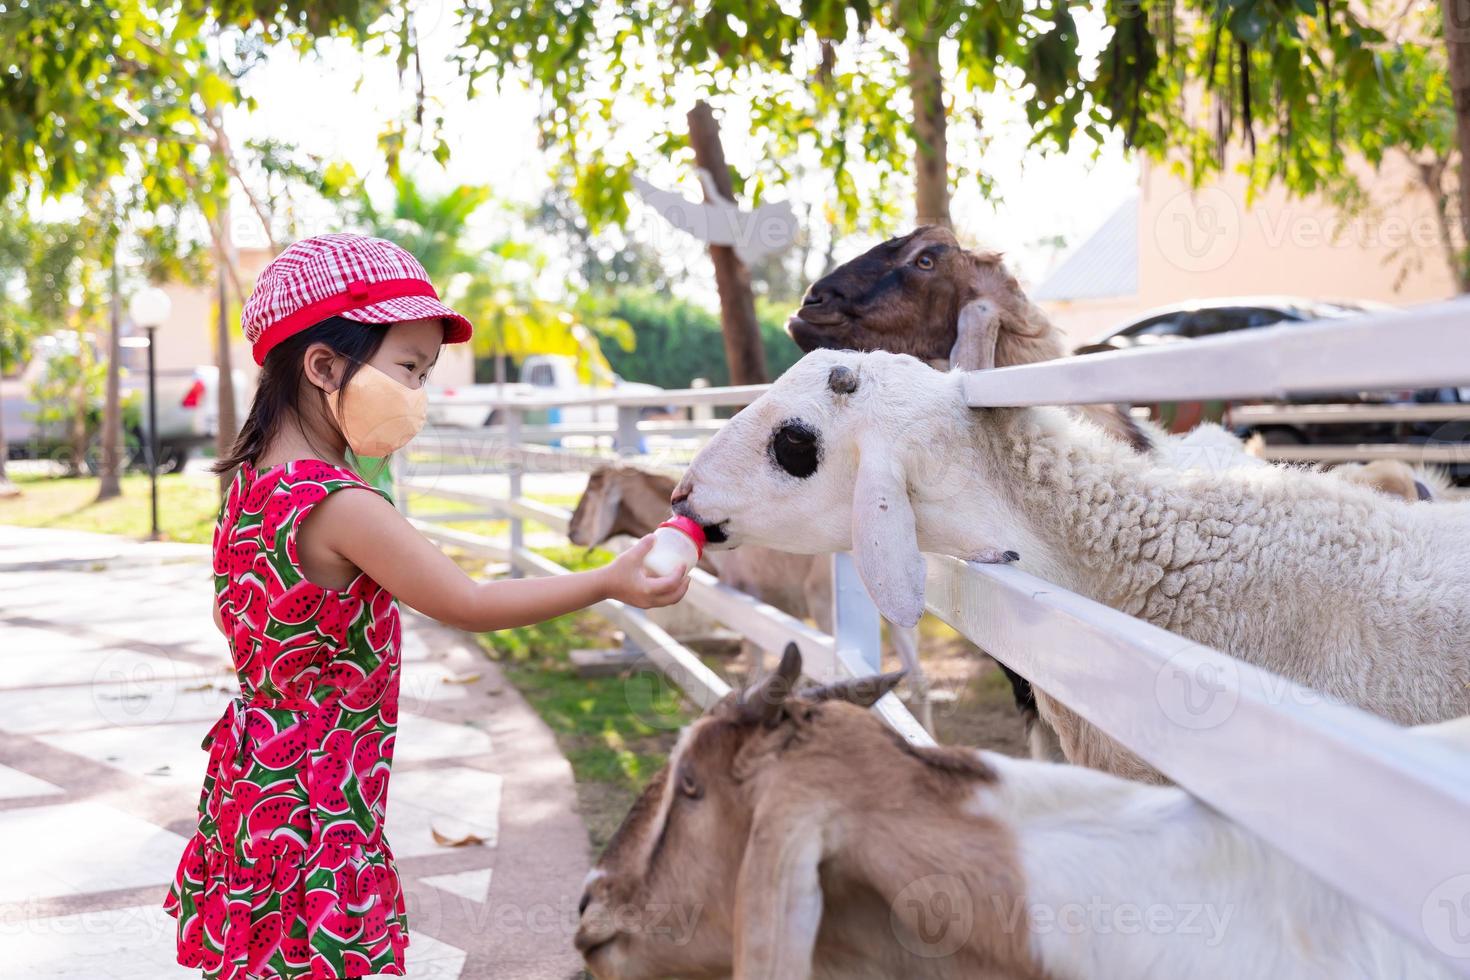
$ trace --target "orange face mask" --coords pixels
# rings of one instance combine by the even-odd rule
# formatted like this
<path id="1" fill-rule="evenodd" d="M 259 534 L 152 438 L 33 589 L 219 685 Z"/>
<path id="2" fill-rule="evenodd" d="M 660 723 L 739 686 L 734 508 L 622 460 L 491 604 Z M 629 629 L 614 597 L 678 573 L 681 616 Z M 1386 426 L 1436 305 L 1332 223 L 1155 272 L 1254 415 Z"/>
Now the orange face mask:
<path id="1" fill-rule="evenodd" d="M 409 443 L 425 424 L 427 415 L 427 390 L 423 387 L 412 389 L 398 382 L 373 366 L 364 363 L 348 382 L 329 395 L 329 406 L 351 449 L 358 456 L 385 457 Z"/>

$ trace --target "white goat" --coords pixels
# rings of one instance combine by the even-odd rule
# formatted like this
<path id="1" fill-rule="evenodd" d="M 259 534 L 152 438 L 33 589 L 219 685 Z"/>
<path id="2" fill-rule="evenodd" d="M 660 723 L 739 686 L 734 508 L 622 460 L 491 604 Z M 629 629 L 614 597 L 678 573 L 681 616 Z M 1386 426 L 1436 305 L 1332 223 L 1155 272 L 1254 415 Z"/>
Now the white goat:
<path id="1" fill-rule="evenodd" d="M 729 977 L 739 980 L 1023 978 L 1027 980 L 1200 980 L 1448 977 L 1452 973 L 1428 952 L 1211 808 L 1173 787 L 1150 787 L 1074 766 L 1018 760 L 985 750 L 910 747 L 864 709 L 896 683 L 896 674 L 788 695 L 801 667 L 793 646 L 769 681 L 740 697 L 732 695 L 683 732 L 666 768 L 647 787 L 589 876 L 576 943 L 598 980 Z M 1470 724 L 1426 730 L 1462 753 L 1470 753 Z"/>
<path id="2" fill-rule="evenodd" d="M 678 509 L 707 525 L 714 542 L 772 544 L 798 551 L 853 550 L 859 571 L 879 609 L 893 622 L 914 623 L 923 611 L 924 549 L 976 560 L 1002 560 L 1003 549 L 1020 552 L 1023 567 L 1059 585 L 1402 724 L 1420 724 L 1470 714 L 1470 505 L 1405 503 L 1308 469 L 1269 467 L 1203 471 L 1166 468 L 1103 437 L 1095 427 L 1055 409 L 971 409 L 965 406 L 959 374 L 943 375 L 902 354 L 819 351 L 802 358 L 767 394 L 733 418 L 694 460 L 675 494 Z M 1041 714 L 1057 729 L 1067 759 L 1123 775 L 1158 780 L 1157 773 L 1040 691 Z"/>

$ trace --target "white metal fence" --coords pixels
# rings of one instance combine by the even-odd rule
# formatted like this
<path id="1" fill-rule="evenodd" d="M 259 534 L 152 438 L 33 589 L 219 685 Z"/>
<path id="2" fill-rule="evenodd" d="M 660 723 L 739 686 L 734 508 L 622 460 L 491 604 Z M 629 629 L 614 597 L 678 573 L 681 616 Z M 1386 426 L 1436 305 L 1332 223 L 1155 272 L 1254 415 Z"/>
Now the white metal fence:
<path id="1" fill-rule="evenodd" d="M 1470 977 L 1470 764 L 1444 747 L 1264 671 L 1013 569 L 930 555 L 927 602 L 929 610 L 1196 795 L 1295 859 Z M 1271 328 L 1165 347 L 1101 354 L 972 374 L 965 380 L 969 404 L 983 406 L 1283 398 L 1294 394 L 1470 385 L 1470 300 L 1313 325 Z M 509 541 L 492 541 L 417 521 L 434 540 L 502 561 L 529 575 L 565 571 L 524 546 L 526 520 L 564 531 L 568 513 L 524 498 L 523 481 L 528 472 L 578 472 L 618 456 L 655 454 L 666 463 L 685 458 L 719 422 L 645 422 L 639 416 L 647 408 L 744 405 L 764 389 L 744 387 L 564 401 L 489 399 L 506 417 L 504 428 L 427 432 L 413 447 L 398 499 L 408 491 L 475 504 L 510 520 Z M 835 638 L 696 572 L 686 600 L 769 651 L 798 642 L 810 674 L 822 680 L 869 673 L 877 666 L 877 615 L 841 557 L 834 568 Z M 608 601 L 598 609 L 620 624 L 694 703 L 707 706 L 727 691 L 719 677 L 640 612 Z M 522 423 L 526 412 L 572 404 L 608 406 L 617 419 L 594 425 L 534 426 Z M 1390 420 L 1464 421 L 1470 406 L 1350 406 L 1359 414 Z M 1295 418 L 1315 424 L 1345 406 L 1255 407 L 1239 409 L 1231 421 Z M 1450 441 L 1401 451 L 1414 462 L 1470 461 L 1463 444 Z M 887 721 L 916 742 L 928 737 L 891 694 L 878 706 Z M 486 472 L 501 473 L 504 489 L 490 489 Z"/>

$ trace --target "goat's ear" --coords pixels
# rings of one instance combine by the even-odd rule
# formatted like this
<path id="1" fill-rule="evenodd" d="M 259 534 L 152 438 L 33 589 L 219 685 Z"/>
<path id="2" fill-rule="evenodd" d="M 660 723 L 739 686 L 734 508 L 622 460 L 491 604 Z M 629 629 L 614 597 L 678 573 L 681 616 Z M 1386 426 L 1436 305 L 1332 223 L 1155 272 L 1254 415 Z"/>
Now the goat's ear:
<path id="1" fill-rule="evenodd" d="M 996 367 L 996 351 L 1001 328 L 1001 314 L 995 303 L 989 299 L 981 298 L 967 303 L 958 311 L 956 340 L 950 354 L 950 367 L 966 371 L 987 370 Z"/>
<path id="2" fill-rule="evenodd" d="M 622 500 L 622 486 L 618 479 L 608 476 L 602 482 L 595 500 L 595 507 L 588 519 L 588 527 L 584 529 L 585 545 L 590 548 L 599 546 L 608 540 L 613 534 Z M 593 492 L 594 488 L 589 485 L 588 493 Z"/>
<path id="3" fill-rule="evenodd" d="M 870 707 L 897 686 L 907 674 L 906 670 L 854 678 L 835 683 L 806 689 L 800 692 L 800 698 L 811 701 L 842 701 L 866 708 Z"/>
<path id="4" fill-rule="evenodd" d="M 918 623 L 924 609 L 925 562 L 918 548 L 914 513 L 909 499 L 906 475 L 899 459 L 875 438 L 867 438 L 860 446 L 860 457 L 853 497 L 852 527 L 853 555 L 860 577 L 881 614 L 892 623 L 910 627 Z"/>
<path id="5" fill-rule="evenodd" d="M 771 726 L 781 720 L 785 707 L 785 703 L 801 673 L 802 659 L 799 649 L 795 643 L 788 643 L 777 670 L 743 693 L 739 700 L 739 714 L 743 721 Z"/>
<path id="6" fill-rule="evenodd" d="M 820 819 L 797 819 L 783 807 L 763 807 L 756 812 L 738 877 L 735 916 L 734 980 L 811 980 L 813 966 L 812 959 L 824 907 L 818 870 L 823 856 Z"/>

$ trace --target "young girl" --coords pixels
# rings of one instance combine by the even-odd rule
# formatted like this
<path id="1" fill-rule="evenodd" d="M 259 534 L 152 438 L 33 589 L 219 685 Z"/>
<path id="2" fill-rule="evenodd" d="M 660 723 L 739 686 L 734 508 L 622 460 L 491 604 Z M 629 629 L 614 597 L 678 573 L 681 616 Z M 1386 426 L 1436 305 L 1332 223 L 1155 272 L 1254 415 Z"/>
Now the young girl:
<path id="1" fill-rule="evenodd" d="M 386 496 L 349 467 L 345 453 L 384 457 L 409 441 L 425 421 L 425 381 L 442 345 L 470 339 L 469 321 L 440 303 L 421 265 L 404 250 L 383 240 L 330 234 L 293 244 L 265 269 L 242 313 L 244 332 L 262 369 L 255 400 L 231 456 L 218 462 L 219 472 L 239 467 L 214 531 L 215 621 L 228 640 L 242 690 L 204 739 L 209 758 L 199 806 L 198 829 L 187 845 L 164 908 L 178 919 L 178 961 L 222 980 L 312 980 L 402 974 L 408 937 L 402 889 L 383 827 L 397 718 L 401 600 L 427 616 L 466 630 L 487 631 L 539 622 L 611 597 L 645 608 L 677 602 L 688 586 L 682 569 L 664 578 L 650 577 L 641 566 L 652 536 L 598 571 L 545 578 L 476 583 L 411 527 Z"/>

